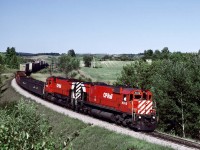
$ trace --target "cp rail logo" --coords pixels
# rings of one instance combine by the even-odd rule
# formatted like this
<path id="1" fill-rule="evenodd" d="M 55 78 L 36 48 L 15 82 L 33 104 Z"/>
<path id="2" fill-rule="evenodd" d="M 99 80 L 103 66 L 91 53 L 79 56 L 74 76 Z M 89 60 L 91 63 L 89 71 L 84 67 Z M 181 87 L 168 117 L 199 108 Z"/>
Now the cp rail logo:
<path id="1" fill-rule="evenodd" d="M 73 82 L 71 88 L 72 92 L 73 90 L 72 94 L 72 98 L 76 99 L 74 100 L 81 99 L 81 96 L 82 92 L 86 92 L 86 89 L 83 83 L 81 82 Z"/>

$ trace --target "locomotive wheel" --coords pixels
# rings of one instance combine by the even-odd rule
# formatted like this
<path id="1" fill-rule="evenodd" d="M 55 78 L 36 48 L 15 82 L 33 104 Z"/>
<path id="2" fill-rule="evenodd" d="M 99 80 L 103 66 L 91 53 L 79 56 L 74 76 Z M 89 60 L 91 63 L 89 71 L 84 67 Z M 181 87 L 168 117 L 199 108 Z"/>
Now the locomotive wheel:
<path id="1" fill-rule="evenodd" d="M 83 112 L 84 114 L 88 114 L 88 109 L 87 108 L 83 108 Z"/>
<path id="2" fill-rule="evenodd" d="M 115 123 L 116 122 L 116 118 L 113 114 L 113 118 L 112 116 L 111 121 Z"/>
<path id="3" fill-rule="evenodd" d="M 118 116 L 117 115 L 113 116 L 115 117 L 114 121 L 115 119 L 115 124 L 117 124 Z"/>
<path id="4" fill-rule="evenodd" d="M 122 120 L 120 115 L 116 115 L 115 118 L 115 123 L 119 125 L 120 125 Z"/>
<path id="5" fill-rule="evenodd" d="M 122 124 L 125 128 L 127 125 L 127 120 L 126 119 L 122 121 Z"/>
<path id="6" fill-rule="evenodd" d="M 128 119 L 124 119 L 123 124 L 122 122 L 123 126 L 128 127 L 126 126 L 130 126 L 131 122 L 130 119 L 126 118 Z"/>
<path id="7" fill-rule="evenodd" d="M 76 113 L 77 112 L 80 112 L 80 106 L 78 104 L 75 108 Z"/>
<path id="8" fill-rule="evenodd" d="M 127 115 L 123 113 L 122 115 L 122 119 L 123 117 L 124 119 L 128 116 Z"/>

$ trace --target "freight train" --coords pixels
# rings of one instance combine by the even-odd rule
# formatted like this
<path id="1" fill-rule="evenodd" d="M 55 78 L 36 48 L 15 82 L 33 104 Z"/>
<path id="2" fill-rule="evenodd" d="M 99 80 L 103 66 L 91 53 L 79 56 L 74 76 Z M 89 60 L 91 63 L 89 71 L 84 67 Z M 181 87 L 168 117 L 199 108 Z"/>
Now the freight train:
<path id="1" fill-rule="evenodd" d="M 52 76 L 46 79 L 46 82 L 39 81 L 32 78 L 26 75 L 24 71 L 17 71 L 15 77 L 17 82 L 21 87 L 30 92 L 47 100 L 72 110 L 106 120 L 113 122 L 117 124 L 129 127 L 136 130 L 143 131 L 154 131 L 156 127 L 157 122 L 156 117 L 156 111 L 153 105 L 152 94 L 149 90 L 144 90 L 136 88 L 117 86 L 108 85 L 104 83 L 98 82 L 85 82 L 78 80 Z"/>

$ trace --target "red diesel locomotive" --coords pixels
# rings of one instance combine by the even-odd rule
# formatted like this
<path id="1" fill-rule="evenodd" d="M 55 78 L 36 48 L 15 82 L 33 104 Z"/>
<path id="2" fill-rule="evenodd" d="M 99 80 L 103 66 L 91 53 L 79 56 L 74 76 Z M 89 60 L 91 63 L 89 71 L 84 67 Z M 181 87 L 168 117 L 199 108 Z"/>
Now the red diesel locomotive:
<path id="1" fill-rule="evenodd" d="M 47 78 L 46 83 L 41 84 L 41 80 L 38 84 L 38 81 L 29 77 L 22 76 L 19 71 L 16 75 L 16 80 L 19 85 L 33 93 L 43 97 L 45 99 L 74 110 L 78 112 L 84 113 L 100 118 L 114 122 L 117 124 L 121 124 L 137 130 L 148 131 L 154 131 L 156 127 L 156 111 L 153 106 L 152 93 L 148 90 L 143 90 L 135 88 L 125 87 L 119 87 L 108 85 L 104 83 L 90 82 L 84 82 L 74 79 L 68 79 L 54 76 Z M 38 89 L 39 91 L 35 90 Z"/>

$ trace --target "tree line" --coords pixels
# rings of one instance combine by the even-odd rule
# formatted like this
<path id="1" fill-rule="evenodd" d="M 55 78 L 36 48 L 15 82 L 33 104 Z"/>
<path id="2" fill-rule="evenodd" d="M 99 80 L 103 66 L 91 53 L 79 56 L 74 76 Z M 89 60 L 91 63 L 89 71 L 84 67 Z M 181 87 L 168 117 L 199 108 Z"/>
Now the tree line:
<path id="1" fill-rule="evenodd" d="M 48 53 L 37 53 L 35 54 L 31 53 L 17 52 L 17 55 L 20 56 L 34 56 L 47 55 L 54 56 L 58 56 L 61 54 L 57 53 L 52 53 L 54 52 Z"/>

